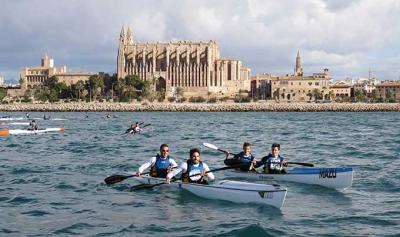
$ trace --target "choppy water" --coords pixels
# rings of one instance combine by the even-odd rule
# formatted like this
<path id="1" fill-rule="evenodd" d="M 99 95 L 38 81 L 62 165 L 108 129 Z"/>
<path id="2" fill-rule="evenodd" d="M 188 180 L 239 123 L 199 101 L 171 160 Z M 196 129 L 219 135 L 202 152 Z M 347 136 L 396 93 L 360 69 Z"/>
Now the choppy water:
<path id="1" fill-rule="evenodd" d="M 85 118 L 85 113 L 52 113 L 52 118 L 64 118 L 68 120 L 39 121 L 39 127 L 65 127 L 65 133 L 0 137 L 0 236 L 68 236 L 72 235 L 93 236 L 279 236 L 284 235 L 311 236 L 398 236 L 400 220 L 400 160 L 400 113 L 112 113 L 119 118 L 105 118 L 106 113 L 88 113 L 89 118 Z M 203 150 L 202 159 L 213 168 L 222 167 L 223 154 L 201 147 L 202 142 L 208 142 L 238 153 L 244 141 L 252 142 L 254 154 L 258 157 L 265 155 L 274 141 L 282 145 L 282 155 L 292 161 L 309 162 L 322 166 L 353 167 L 355 171 L 354 183 L 350 189 L 341 192 L 317 186 L 286 183 L 288 194 L 282 210 L 266 206 L 233 204 L 228 202 L 202 199 L 187 192 L 159 187 L 154 190 L 129 191 L 129 185 L 135 184 L 134 180 L 128 180 L 109 187 L 102 183 L 104 178 L 111 174 L 135 170 L 157 152 L 161 142 L 170 144 L 171 154 L 179 161 L 186 160 L 190 148 L 199 147 Z M 142 135 L 121 135 L 132 121 L 143 121 L 153 124 Z M 13 117 L 22 117 L 25 113 L 9 113 Z M 31 117 L 43 117 L 42 113 L 31 113 Z M 224 178 L 223 173 L 215 173 L 218 179 Z M 2 129 L 17 126 L 11 126 L 1 125 Z"/>

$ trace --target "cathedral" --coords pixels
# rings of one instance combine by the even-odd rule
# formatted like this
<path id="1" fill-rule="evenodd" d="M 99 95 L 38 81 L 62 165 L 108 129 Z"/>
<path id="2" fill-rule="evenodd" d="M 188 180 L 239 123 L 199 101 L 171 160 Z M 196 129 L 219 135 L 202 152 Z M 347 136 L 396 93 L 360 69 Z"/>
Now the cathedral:
<path id="1" fill-rule="evenodd" d="M 119 80 L 129 75 L 137 75 L 143 80 L 154 81 L 154 90 L 160 92 L 164 90 L 166 97 L 176 96 L 176 90 L 180 86 L 184 92 L 184 97 L 199 96 L 213 96 L 217 97 L 232 96 L 241 90 L 250 91 L 250 69 L 242 65 L 241 61 L 237 60 L 221 58 L 218 46 L 215 41 L 203 42 L 181 41 L 165 43 L 142 43 L 136 42 L 130 29 L 123 27 L 120 34 L 117 62 L 117 72 Z"/>

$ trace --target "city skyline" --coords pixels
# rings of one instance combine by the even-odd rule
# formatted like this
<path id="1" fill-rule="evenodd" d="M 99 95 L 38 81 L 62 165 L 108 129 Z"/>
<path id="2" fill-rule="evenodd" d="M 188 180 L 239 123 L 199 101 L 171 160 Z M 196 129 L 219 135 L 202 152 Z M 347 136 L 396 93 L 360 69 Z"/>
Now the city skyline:
<path id="1" fill-rule="evenodd" d="M 116 72 L 118 37 L 122 26 L 131 26 L 134 40 L 140 42 L 165 42 L 182 40 L 201 41 L 217 40 L 222 55 L 240 60 L 252 70 L 252 74 L 267 72 L 279 75 L 293 72 L 297 51 L 300 50 L 305 76 L 327 67 L 334 79 L 343 79 L 347 77 L 367 77 L 370 67 L 373 76 L 385 80 L 398 80 L 400 75 L 400 30 L 397 24 L 400 13 L 400 2 L 394 1 L 379 2 L 375 0 L 343 1 L 318 0 L 302 1 L 213 1 L 85 1 L 4 1 L 0 10 L 0 74 L 4 76 L 7 82 L 11 79 L 18 80 L 20 69 L 26 66 L 37 65 L 41 56 L 46 52 L 55 59 L 55 66 L 67 65 L 72 71 L 95 71 Z"/>

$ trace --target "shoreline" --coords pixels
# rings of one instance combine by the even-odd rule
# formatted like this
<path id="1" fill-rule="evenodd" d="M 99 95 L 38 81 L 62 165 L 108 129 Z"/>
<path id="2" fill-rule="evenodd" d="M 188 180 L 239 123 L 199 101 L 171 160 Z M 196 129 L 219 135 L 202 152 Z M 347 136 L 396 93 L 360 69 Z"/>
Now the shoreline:
<path id="1" fill-rule="evenodd" d="M 75 102 L 73 103 L 47 103 L 35 104 L 31 103 L 3 104 L 0 105 L 0 111 L 5 112 L 30 111 L 31 112 L 400 112 L 400 103 L 308 103 L 298 102 L 286 103 L 264 102 L 238 103 L 217 103 L 213 104 L 201 103 L 142 103 L 132 103 L 92 102 L 88 103 L 82 102 Z"/>

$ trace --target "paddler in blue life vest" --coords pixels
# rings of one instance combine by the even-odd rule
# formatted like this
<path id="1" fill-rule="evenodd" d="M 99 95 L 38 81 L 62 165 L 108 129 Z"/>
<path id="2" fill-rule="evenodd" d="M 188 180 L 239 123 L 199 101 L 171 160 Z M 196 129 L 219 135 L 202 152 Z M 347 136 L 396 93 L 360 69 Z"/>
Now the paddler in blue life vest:
<path id="1" fill-rule="evenodd" d="M 255 168 L 262 166 L 263 164 L 264 166 L 264 172 L 266 173 L 279 174 L 286 173 L 284 166 L 287 166 L 287 161 L 279 154 L 280 152 L 280 144 L 274 143 L 271 147 L 271 153 L 261 159 L 261 161 L 256 163 Z"/>
<path id="2" fill-rule="evenodd" d="M 244 142 L 243 147 L 243 151 L 237 154 L 235 154 L 233 158 L 229 158 L 229 152 L 225 152 L 226 156 L 225 161 L 224 159 L 224 164 L 228 166 L 240 166 L 240 170 L 245 171 L 255 171 L 254 167 L 257 163 L 257 161 L 254 156 L 251 152 L 251 144 L 247 142 Z"/>
<path id="3" fill-rule="evenodd" d="M 175 169 L 167 175 L 166 183 L 169 183 L 174 176 L 182 172 L 182 182 L 196 183 L 203 184 L 208 184 L 207 181 L 211 181 L 215 179 L 214 175 L 213 175 L 209 168 L 207 164 L 201 161 L 200 152 L 199 148 L 194 148 L 190 150 L 190 159 L 180 165 L 180 167 Z"/>
<path id="4" fill-rule="evenodd" d="M 143 171 L 151 167 L 150 174 L 150 176 L 155 177 L 162 178 L 166 178 L 167 174 L 174 168 L 178 166 L 177 164 L 172 157 L 169 156 L 169 148 L 167 144 L 162 144 L 160 147 L 160 153 L 150 159 L 150 161 L 145 163 L 139 167 L 138 171 L 136 173 L 137 176 L 140 176 Z"/>

